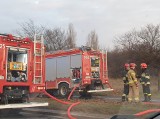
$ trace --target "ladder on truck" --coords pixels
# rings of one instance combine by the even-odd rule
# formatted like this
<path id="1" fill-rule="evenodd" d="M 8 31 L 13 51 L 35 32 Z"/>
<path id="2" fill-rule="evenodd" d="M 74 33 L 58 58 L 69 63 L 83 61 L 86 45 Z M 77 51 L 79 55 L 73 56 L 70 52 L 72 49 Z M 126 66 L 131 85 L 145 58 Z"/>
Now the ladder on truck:
<path id="1" fill-rule="evenodd" d="M 38 84 L 42 83 L 42 77 L 43 79 L 42 75 L 43 73 L 42 66 L 43 68 L 42 64 L 43 62 L 44 48 L 44 40 L 42 35 L 40 38 L 37 38 L 36 34 L 35 33 L 34 40 L 34 77 L 33 82 L 34 84 Z"/>

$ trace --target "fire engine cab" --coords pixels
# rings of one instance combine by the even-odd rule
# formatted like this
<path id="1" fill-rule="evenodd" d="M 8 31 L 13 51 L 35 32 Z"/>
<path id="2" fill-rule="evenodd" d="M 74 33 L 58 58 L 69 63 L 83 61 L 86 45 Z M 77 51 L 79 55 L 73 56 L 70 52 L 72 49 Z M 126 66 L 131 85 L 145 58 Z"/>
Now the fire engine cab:
<path id="1" fill-rule="evenodd" d="M 58 51 L 50 53 L 46 53 L 46 87 L 47 91 L 51 94 L 57 94 L 61 97 L 66 97 L 67 95 L 70 91 L 75 85 L 79 84 L 79 87 L 77 88 L 80 93 L 80 95 L 85 95 L 89 93 L 95 92 L 108 91 L 112 91 L 111 86 L 110 86 L 108 81 L 107 66 L 107 57 L 105 52 L 97 51 L 93 50 L 89 47 L 83 46 L 83 47 L 67 50 Z M 109 88 L 105 88 L 108 83 Z"/>
<path id="2" fill-rule="evenodd" d="M 6 104 L 11 100 L 15 100 L 28 101 L 30 97 L 43 91 L 45 87 L 45 73 L 44 69 L 45 61 L 44 47 L 43 43 L 43 39 L 42 37 L 39 41 L 35 36 L 34 42 L 28 38 L 24 38 L 16 37 L 12 35 L 8 34 L 0 34 L 0 85 L 0 99 L 2 103 Z"/>

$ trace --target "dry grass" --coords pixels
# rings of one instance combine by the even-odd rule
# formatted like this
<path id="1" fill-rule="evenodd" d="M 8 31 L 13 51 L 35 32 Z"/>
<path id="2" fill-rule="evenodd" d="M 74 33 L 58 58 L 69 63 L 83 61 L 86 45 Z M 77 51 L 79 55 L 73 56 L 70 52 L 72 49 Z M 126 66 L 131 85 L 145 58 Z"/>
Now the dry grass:
<path id="1" fill-rule="evenodd" d="M 94 94 L 97 95 L 101 95 L 101 96 L 105 95 L 113 97 L 121 97 L 121 96 L 123 92 L 123 80 L 121 79 L 110 79 L 109 81 L 114 90 L 114 92 L 110 92 L 104 93 Z M 158 92 L 158 80 L 160 79 L 156 78 L 152 78 L 151 81 L 151 90 L 152 98 L 155 99 L 160 99 L 160 94 L 159 96 L 160 92 Z M 143 97 L 142 87 L 141 84 L 139 84 L 140 94 L 140 98 L 144 98 Z"/>
<path id="2" fill-rule="evenodd" d="M 70 101 L 73 102 L 80 101 L 81 103 L 73 108 L 72 111 L 74 111 L 88 113 L 111 115 L 120 114 L 134 114 L 138 112 L 150 109 L 156 109 L 160 108 L 160 104 L 158 105 L 146 105 L 143 103 L 135 104 L 123 103 L 117 100 L 111 100 L 93 99 L 87 99 L 89 100 L 81 99 L 74 99 Z M 121 98 L 123 87 L 123 81 L 119 79 L 110 79 L 110 83 L 114 89 L 115 91 L 116 92 L 111 92 L 94 94 L 94 95 L 98 95 L 112 97 L 117 97 Z M 70 106 L 68 105 L 64 105 L 56 102 L 49 98 L 37 98 L 36 101 L 42 101 L 49 102 L 49 106 L 47 108 L 53 109 L 56 110 L 68 110 L 66 109 Z M 157 85 L 158 79 L 153 79 L 152 81 L 151 79 L 151 84 L 152 98 L 155 99 L 160 99 L 160 96 L 158 91 L 158 87 Z M 142 90 L 140 84 L 140 90 L 141 98 L 143 98 Z"/>

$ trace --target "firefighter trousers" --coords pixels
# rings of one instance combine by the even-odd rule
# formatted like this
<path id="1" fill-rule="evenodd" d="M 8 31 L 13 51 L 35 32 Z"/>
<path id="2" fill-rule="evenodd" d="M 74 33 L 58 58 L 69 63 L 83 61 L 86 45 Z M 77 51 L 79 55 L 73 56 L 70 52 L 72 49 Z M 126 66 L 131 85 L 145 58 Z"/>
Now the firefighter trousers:
<path id="1" fill-rule="evenodd" d="M 147 94 L 151 94 L 150 88 L 150 84 L 142 84 L 143 92 L 143 93 L 149 95 Z"/>
<path id="2" fill-rule="evenodd" d="M 128 100 L 129 88 L 129 84 L 124 84 L 124 88 L 122 97 L 122 101 L 124 101 Z"/>
<path id="3" fill-rule="evenodd" d="M 129 84 L 124 84 L 123 96 L 124 95 L 128 95 L 129 93 Z"/>
<path id="4" fill-rule="evenodd" d="M 139 102 L 139 88 L 134 84 L 130 85 L 129 84 L 129 89 L 128 102 L 132 102 L 134 100 L 131 98 L 134 98 L 135 102 Z"/>
<path id="5" fill-rule="evenodd" d="M 143 91 L 144 97 L 144 102 L 151 101 L 151 97 L 150 84 L 142 84 Z"/>

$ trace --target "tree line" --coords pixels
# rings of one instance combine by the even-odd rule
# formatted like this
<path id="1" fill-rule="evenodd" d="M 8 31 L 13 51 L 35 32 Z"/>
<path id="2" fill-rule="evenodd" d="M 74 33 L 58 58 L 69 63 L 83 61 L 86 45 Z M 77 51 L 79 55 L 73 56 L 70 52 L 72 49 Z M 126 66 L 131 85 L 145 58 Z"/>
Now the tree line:
<path id="1" fill-rule="evenodd" d="M 121 71 L 123 70 L 125 62 L 126 63 L 130 63 L 132 62 L 137 64 L 137 72 L 139 72 L 141 63 L 146 63 L 148 66 L 148 68 L 152 76 L 158 76 L 159 72 L 160 62 L 160 25 L 157 25 L 149 24 L 139 30 L 134 29 L 116 38 L 115 39 L 115 47 L 112 51 L 108 52 L 109 72 L 110 76 L 113 77 L 120 77 L 121 75 Z"/>
<path id="2" fill-rule="evenodd" d="M 29 20 L 29 21 L 22 23 L 19 24 L 21 28 L 16 30 L 16 34 L 23 37 L 28 37 L 33 40 L 35 33 L 40 39 L 40 37 L 42 34 L 45 40 L 46 51 L 48 52 L 52 51 L 63 50 L 69 49 L 77 47 L 76 42 L 76 32 L 72 23 L 69 24 L 67 29 L 63 29 L 59 27 L 53 28 L 48 28 L 44 26 L 40 25 L 35 25 L 34 21 L 33 20 Z M 98 36 L 95 30 L 92 30 L 86 37 L 86 44 L 84 45 L 91 47 L 95 50 L 96 50 L 100 47 L 99 46 Z"/>
<path id="3" fill-rule="evenodd" d="M 111 51 L 110 48 L 107 52 L 108 60 L 108 71 L 109 77 L 115 78 L 120 77 L 125 63 L 130 63 L 132 62 L 137 64 L 137 71 L 139 71 L 140 67 L 140 63 L 147 63 L 148 66 L 151 73 L 151 75 L 157 76 L 159 74 L 160 56 L 160 27 L 159 23 L 158 25 L 149 24 L 144 27 L 143 27 L 139 30 L 133 29 L 119 36 L 114 39 L 114 47 Z M 67 29 L 68 30 L 57 27 L 58 28 L 48 28 L 43 26 L 39 26 L 35 25 L 33 21 L 31 20 L 28 21 L 20 24 L 20 29 L 17 30 L 16 33 L 21 36 L 29 37 L 29 38 L 33 39 L 35 32 L 38 36 L 43 35 L 45 40 L 46 48 L 47 52 L 52 51 L 69 49 L 77 47 L 76 40 L 76 34 L 77 34 L 72 23 L 69 24 Z M 95 30 L 91 30 L 86 37 L 86 44 L 83 44 L 90 47 L 95 50 L 97 50 L 101 49 L 99 42 L 98 35 Z M 107 48 L 102 48 L 105 49 L 109 49 Z"/>

